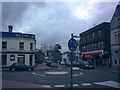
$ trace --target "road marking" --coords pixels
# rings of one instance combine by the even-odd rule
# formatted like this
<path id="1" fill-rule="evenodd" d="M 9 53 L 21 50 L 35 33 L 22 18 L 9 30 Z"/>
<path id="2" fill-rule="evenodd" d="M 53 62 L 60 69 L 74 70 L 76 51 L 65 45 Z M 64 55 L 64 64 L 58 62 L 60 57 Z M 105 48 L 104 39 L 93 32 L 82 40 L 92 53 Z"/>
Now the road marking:
<path id="1" fill-rule="evenodd" d="M 48 87 L 49 89 L 50 85 L 40 85 L 43 87 Z"/>
<path id="2" fill-rule="evenodd" d="M 34 72 L 31 74 L 39 76 L 44 76 L 46 75 L 41 75 Z"/>
<path id="3" fill-rule="evenodd" d="M 79 74 L 72 75 L 75 77 L 75 76 L 79 76 L 83 74 L 82 72 Z"/>
<path id="4" fill-rule="evenodd" d="M 74 87 L 79 86 L 78 84 L 73 84 Z"/>
<path id="5" fill-rule="evenodd" d="M 120 84 L 120 83 L 119 83 L 115 81 L 105 81 L 103 82 L 97 82 L 93 84 L 95 84 L 107 86 L 118 88 L 119 88 Z"/>
<path id="6" fill-rule="evenodd" d="M 79 68 L 75 67 L 73 67 L 73 70 L 79 70 Z"/>
<path id="7" fill-rule="evenodd" d="M 78 84 L 73 84 L 74 87 L 79 86 Z M 67 85 L 70 86 L 70 84 Z"/>
<path id="8" fill-rule="evenodd" d="M 65 87 L 65 85 L 55 85 L 55 87 Z"/>
<path id="9" fill-rule="evenodd" d="M 81 85 L 86 86 L 91 85 L 93 84 L 87 83 L 82 83 Z"/>
<path id="10" fill-rule="evenodd" d="M 68 74 L 68 72 L 45 72 L 45 74 L 57 74 L 55 75 L 60 74 L 60 75 L 63 74 Z"/>

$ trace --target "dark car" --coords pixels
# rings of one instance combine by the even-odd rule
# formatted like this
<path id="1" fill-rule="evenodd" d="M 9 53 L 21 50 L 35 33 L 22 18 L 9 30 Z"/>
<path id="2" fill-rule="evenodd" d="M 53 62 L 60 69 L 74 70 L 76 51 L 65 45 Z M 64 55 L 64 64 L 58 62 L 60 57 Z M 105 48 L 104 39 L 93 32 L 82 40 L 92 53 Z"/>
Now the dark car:
<path id="1" fill-rule="evenodd" d="M 28 70 L 29 71 L 34 70 L 34 67 L 33 66 L 29 66 L 23 63 L 22 64 L 18 63 L 16 63 L 12 64 L 9 68 L 9 70 L 13 71 L 20 70 Z"/>
<path id="2" fill-rule="evenodd" d="M 79 63 L 79 67 L 82 69 L 93 69 L 94 67 L 94 65 L 86 61 L 80 61 Z"/>

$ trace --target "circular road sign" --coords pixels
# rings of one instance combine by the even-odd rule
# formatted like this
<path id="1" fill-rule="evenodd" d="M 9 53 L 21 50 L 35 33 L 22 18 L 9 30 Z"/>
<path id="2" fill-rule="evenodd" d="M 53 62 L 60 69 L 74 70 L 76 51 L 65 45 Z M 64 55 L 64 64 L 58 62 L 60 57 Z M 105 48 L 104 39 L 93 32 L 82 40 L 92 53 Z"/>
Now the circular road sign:
<path id="1" fill-rule="evenodd" d="M 74 39 L 70 39 L 68 42 L 68 47 L 70 50 L 71 51 L 75 51 L 77 48 L 78 44 L 76 40 Z"/>

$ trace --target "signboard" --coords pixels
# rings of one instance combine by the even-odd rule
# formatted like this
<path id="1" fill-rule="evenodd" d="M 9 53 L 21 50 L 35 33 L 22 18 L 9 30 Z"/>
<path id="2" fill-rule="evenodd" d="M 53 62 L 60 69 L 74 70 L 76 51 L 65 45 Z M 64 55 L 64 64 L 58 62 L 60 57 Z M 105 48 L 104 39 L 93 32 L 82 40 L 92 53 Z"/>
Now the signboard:
<path id="1" fill-rule="evenodd" d="M 71 51 L 75 51 L 77 48 L 78 44 L 76 40 L 74 39 L 70 39 L 68 42 L 68 47 L 70 50 Z"/>
<path id="2" fill-rule="evenodd" d="M 102 55 L 102 52 L 97 52 L 95 53 L 83 54 L 85 57 L 86 58 L 92 58 L 92 56 L 96 55 L 100 55 L 98 56 Z"/>

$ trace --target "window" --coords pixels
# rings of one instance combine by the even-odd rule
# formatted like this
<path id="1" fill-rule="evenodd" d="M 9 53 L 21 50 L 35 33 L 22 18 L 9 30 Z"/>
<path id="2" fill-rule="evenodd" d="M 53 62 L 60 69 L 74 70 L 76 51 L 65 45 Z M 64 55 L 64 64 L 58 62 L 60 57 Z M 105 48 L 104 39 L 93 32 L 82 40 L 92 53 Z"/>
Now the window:
<path id="1" fill-rule="evenodd" d="M 117 42 L 117 34 L 115 34 L 115 45 Z"/>
<path id="2" fill-rule="evenodd" d="M 117 60 L 114 60 L 114 64 L 117 64 Z"/>
<path id="3" fill-rule="evenodd" d="M 103 49 L 104 45 L 103 46 L 103 41 L 101 41 L 100 44 L 100 49 Z"/>
<path id="4" fill-rule="evenodd" d="M 118 33 L 118 42 L 120 45 L 120 33 Z"/>
<path id="5" fill-rule="evenodd" d="M 7 43 L 8 42 L 4 41 L 2 43 L 2 49 L 7 49 Z"/>
<path id="6" fill-rule="evenodd" d="M 92 33 L 92 37 L 95 38 L 95 33 Z"/>
<path id="7" fill-rule="evenodd" d="M 15 61 L 15 55 L 10 55 L 10 61 Z"/>
<path id="8" fill-rule="evenodd" d="M 101 36 L 101 30 L 98 31 L 98 36 Z"/>
<path id="9" fill-rule="evenodd" d="M 30 50 L 33 50 L 33 43 L 30 43 Z"/>
<path id="10" fill-rule="evenodd" d="M 24 42 L 19 42 L 19 48 L 20 50 L 24 50 Z"/>
<path id="11" fill-rule="evenodd" d="M 98 42 L 98 49 L 102 49 L 100 47 L 100 42 Z"/>

